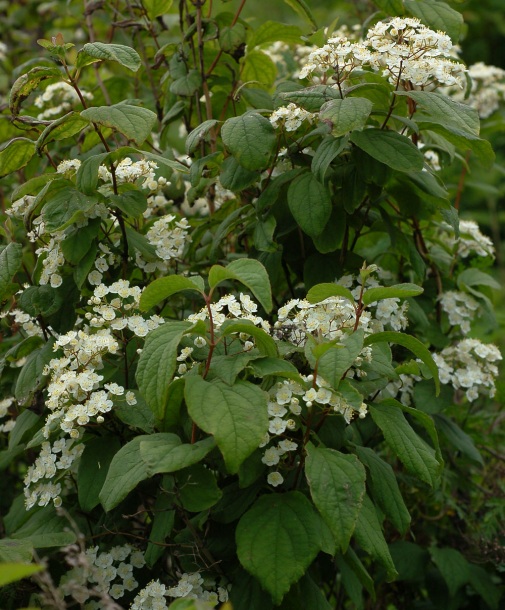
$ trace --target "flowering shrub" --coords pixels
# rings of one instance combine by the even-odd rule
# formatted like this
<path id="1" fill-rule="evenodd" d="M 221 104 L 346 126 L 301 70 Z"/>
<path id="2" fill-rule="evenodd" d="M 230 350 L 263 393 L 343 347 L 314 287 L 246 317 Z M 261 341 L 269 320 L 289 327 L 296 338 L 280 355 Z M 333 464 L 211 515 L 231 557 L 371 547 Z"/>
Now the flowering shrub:
<path id="1" fill-rule="evenodd" d="M 244 1 L 234 14 L 198 2 L 145 1 L 137 6 L 121 0 L 111 13 L 112 33 L 98 37 L 94 13 L 108 7 L 86 5 L 87 43 L 73 42 L 60 33 L 38 41 L 45 54 L 39 65 L 31 59 L 17 68 L 6 110 L 11 119 L 0 158 L 6 200 L 4 242 L 0 251 L 3 341 L 1 345 L 0 464 L 8 482 L 0 560 L 14 564 L 47 555 L 46 570 L 34 578 L 31 602 L 46 608 L 176 609 L 365 608 L 415 601 L 434 608 L 499 607 L 501 594 L 492 565 L 481 566 L 462 548 L 424 528 L 423 510 L 440 502 L 439 495 L 455 476 L 454 454 L 472 469 L 484 460 L 451 411 L 493 402 L 502 353 L 475 329 L 492 316 L 495 281 L 485 270 L 494 261 L 494 245 L 473 220 L 459 219 L 460 195 L 444 182 L 464 154 L 467 163 L 489 168 L 495 159 L 490 143 L 480 137 L 480 121 L 498 108 L 502 98 L 500 70 L 466 68 L 456 49 L 462 33 L 460 14 L 441 1 L 376 2 L 379 9 L 364 26 L 304 35 L 300 28 L 268 21 L 254 30 L 241 16 Z M 431 565 L 414 579 L 407 563 Z M 437 594 L 427 585 L 432 573 L 443 585 Z M 309 21 L 314 19 L 305 3 L 293 2 Z M 382 9 L 398 4 L 401 16 L 388 16 Z M 179 20 L 181 39 L 172 31 Z"/>

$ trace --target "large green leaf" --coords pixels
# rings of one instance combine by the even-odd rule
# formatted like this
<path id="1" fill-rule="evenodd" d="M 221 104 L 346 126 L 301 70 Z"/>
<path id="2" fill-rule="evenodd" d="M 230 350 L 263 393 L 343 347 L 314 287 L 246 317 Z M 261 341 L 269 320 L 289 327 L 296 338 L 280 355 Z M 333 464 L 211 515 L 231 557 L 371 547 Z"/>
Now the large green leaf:
<path id="1" fill-rule="evenodd" d="M 22 260 L 22 244 L 13 242 L 8 244 L 7 246 L 0 246 L 0 299 L 3 299 L 11 284 L 11 280 L 20 268 Z"/>
<path id="2" fill-rule="evenodd" d="M 356 524 L 365 492 L 365 470 L 355 455 L 347 455 L 331 449 L 321 449 L 312 447 L 308 444 L 305 472 L 310 488 L 312 499 L 332 532 L 338 546 L 344 553 L 347 548 Z"/>
<path id="3" fill-rule="evenodd" d="M 255 326 L 250 320 L 236 321 L 232 319 L 224 322 L 220 329 L 220 333 L 222 337 L 230 336 L 231 334 L 240 333 L 248 334 L 254 338 L 255 345 L 262 355 L 273 357 L 278 355 L 277 345 L 274 339 L 262 329 Z"/>
<path id="4" fill-rule="evenodd" d="M 437 428 L 457 450 L 470 459 L 484 467 L 484 461 L 481 454 L 475 445 L 472 437 L 465 433 L 457 424 L 447 417 L 439 413 L 435 413 L 433 417 L 436 423 Z"/>
<path id="5" fill-rule="evenodd" d="M 444 125 L 430 122 L 422 122 L 423 129 L 434 132 L 440 135 L 451 144 L 455 146 L 458 150 L 463 151 L 471 150 L 484 167 L 489 168 L 493 165 L 495 158 L 495 154 L 489 141 L 473 136 L 465 136 L 454 133 L 454 130 L 447 129 Z"/>
<path id="6" fill-rule="evenodd" d="M 42 210 L 42 218 L 45 223 L 46 230 L 50 232 L 63 230 L 72 224 L 86 219 L 86 214 L 97 204 L 98 200 L 96 196 L 86 195 L 75 189 L 61 189 L 47 201 Z"/>
<path id="7" fill-rule="evenodd" d="M 173 4 L 173 0 L 143 0 L 143 5 L 148 15 L 149 19 L 154 20 L 159 17 L 167 13 Z"/>
<path id="8" fill-rule="evenodd" d="M 451 548 L 443 548 L 431 547 L 430 554 L 433 561 L 438 568 L 444 579 L 447 585 L 451 598 L 454 598 L 458 590 L 468 582 L 470 577 L 469 564 L 463 555 L 455 549 Z"/>
<path id="9" fill-rule="evenodd" d="M 68 528 L 68 524 L 56 512 L 54 506 L 48 506 L 41 508 L 37 508 L 30 511 L 28 519 L 11 534 L 11 538 L 17 539 L 23 542 L 29 542 L 33 548 L 40 548 L 61 547 L 71 544 L 76 541 L 76 536 L 75 532 Z"/>
<path id="10" fill-rule="evenodd" d="M 86 443 L 84 450 L 79 461 L 77 478 L 77 482 L 79 505 L 83 511 L 88 512 L 100 503 L 99 495 L 105 481 L 109 466 L 112 460 L 121 448 L 119 440 L 116 437 L 108 436 L 89 439 Z"/>
<path id="11" fill-rule="evenodd" d="M 440 477 L 441 465 L 436 456 L 435 450 L 431 447 L 415 432 L 406 419 L 401 409 L 389 404 L 380 403 L 376 405 L 370 405 L 369 409 L 375 423 L 381 430 L 387 443 L 406 467 L 409 472 L 434 488 L 438 482 Z"/>
<path id="12" fill-rule="evenodd" d="M 222 493 L 217 484 L 216 476 L 212 471 L 202 464 L 196 464 L 177 473 L 176 477 L 177 485 L 179 489 L 178 498 L 185 509 L 191 512 L 199 512 L 207 510 L 216 504 L 222 498 Z"/>
<path id="13" fill-rule="evenodd" d="M 193 465 L 201 461 L 216 445 L 215 439 L 210 437 L 192 444 L 174 444 L 171 434 L 168 440 L 163 436 L 157 435 L 158 440 L 140 444 L 140 451 L 142 459 L 147 466 L 149 477 L 159 473 L 171 473 Z"/>
<path id="14" fill-rule="evenodd" d="M 110 464 L 105 481 L 99 495 L 99 499 L 106 512 L 118 505 L 139 483 L 149 477 L 147 464 L 142 460 L 140 448 L 141 443 L 150 443 L 157 444 L 162 437 L 168 449 L 169 444 L 176 446 L 180 444 L 180 438 L 173 434 L 161 433 L 150 435 L 141 435 L 136 437 L 121 448 L 114 456 Z"/>
<path id="15" fill-rule="evenodd" d="M 51 124 L 47 126 L 39 137 L 36 143 L 36 150 L 39 154 L 45 145 L 46 146 L 49 142 L 62 140 L 73 136 L 83 130 L 87 126 L 89 125 L 88 121 L 82 118 L 79 113 L 72 111 L 64 116 L 51 122 Z"/>
<path id="16" fill-rule="evenodd" d="M 405 95 L 412 99 L 416 102 L 418 109 L 415 115 L 416 122 L 421 122 L 424 120 L 442 125 L 454 133 L 465 136 L 478 137 L 480 130 L 480 125 L 479 116 L 477 110 L 468 105 L 453 100 L 446 95 L 432 92 L 422 91 L 397 91 L 396 95 Z"/>
<path id="17" fill-rule="evenodd" d="M 314 286 L 307 292 L 307 300 L 311 303 L 317 303 L 334 296 L 342 297 L 348 300 L 354 305 L 355 299 L 350 290 L 338 284 L 332 283 L 322 283 Z"/>
<path id="18" fill-rule="evenodd" d="M 9 99 L 9 106 L 13 115 L 18 115 L 22 101 L 28 97 L 38 86 L 43 80 L 50 79 L 56 79 L 60 80 L 63 76 L 62 71 L 56 67 L 36 66 L 16 79 L 11 89 Z"/>
<path id="19" fill-rule="evenodd" d="M 20 403 L 24 403 L 28 399 L 30 395 L 42 386 L 44 382 L 43 369 L 50 361 L 54 356 L 53 344 L 55 340 L 51 338 L 42 348 L 34 350 L 28 357 L 24 365 L 21 370 L 16 382 L 14 392 L 14 396 Z"/>
<path id="20" fill-rule="evenodd" d="M 333 388 L 337 389 L 344 374 L 353 364 L 363 347 L 363 331 L 359 329 L 347 337 L 343 345 L 336 345 L 331 347 L 319 358 L 318 371 L 322 378 L 330 384 Z"/>
<path id="21" fill-rule="evenodd" d="M 287 195 L 289 207 L 296 221 L 302 230 L 310 236 L 315 237 L 321 234 L 325 227 L 331 215 L 332 207 L 330 194 L 327 188 L 320 182 L 317 179 L 312 172 L 307 172 L 294 179 L 289 187 Z"/>
<path id="22" fill-rule="evenodd" d="M 203 283 L 198 282 L 198 278 L 194 278 L 175 275 L 162 277 L 155 280 L 144 289 L 140 299 L 140 310 L 147 311 L 162 301 L 176 293 L 188 290 L 203 293 Z"/>
<path id="23" fill-rule="evenodd" d="M 391 466 L 379 457 L 375 451 L 367 447 L 363 447 L 357 446 L 355 450 L 361 462 L 365 465 L 368 470 L 370 477 L 367 478 L 367 484 L 369 487 L 373 498 L 380 508 L 399 532 L 405 534 L 411 522 L 411 518 L 400 491 L 395 475 Z"/>
<path id="24" fill-rule="evenodd" d="M 9 142 L 0 152 L 0 178 L 20 169 L 24 167 L 30 160 L 36 152 L 36 145 L 32 140 L 25 138 L 15 138 Z"/>
<path id="25" fill-rule="evenodd" d="M 312 26 L 315 31 L 318 27 L 310 7 L 305 0 L 284 0 L 285 3 L 289 5 L 292 9 L 304 19 Z"/>
<path id="26" fill-rule="evenodd" d="M 209 270 L 209 285 L 213 289 L 220 283 L 228 279 L 233 279 L 239 281 L 251 291 L 255 297 L 268 313 L 271 311 L 273 306 L 272 302 L 270 280 L 267 272 L 264 266 L 258 261 L 254 259 L 242 258 L 231 262 L 226 268 L 216 264 Z"/>
<path id="27" fill-rule="evenodd" d="M 405 136 L 393 131 L 373 128 L 360 131 L 354 131 L 351 135 L 350 140 L 359 148 L 363 150 L 375 159 L 396 170 L 404 172 L 417 171 L 421 171 L 424 165 L 424 157 L 420 150 Z"/>
<path id="28" fill-rule="evenodd" d="M 108 44 L 100 42 L 93 42 L 84 45 L 77 55 L 76 64 L 78 68 L 97 61 L 104 60 L 110 60 L 118 63 L 134 72 L 138 71 L 142 63 L 139 54 L 132 48 L 128 46 L 117 44 Z"/>
<path id="29" fill-rule="evenodd" d="M 96 124 L 115 129 L 137 144 L 140 145 L 148 138 L 152 131 L 157 120 L 156 114 L 148 109 L 132 105 L 123 102 L 121 103 L 109 106 L 91 107 L 81 112 L 82 117 Z"/>
<path id="30" fill-rule="evenodd" d="M 185 332 L 192 327 L 192 323 L 184 321 L 170 321 L 160 326 L 148 335 L 140 357 L 136 373 L 136 377 L 139 389 L 148 405 L 158 419 L 162 418 L 164 413 L 168 396 L 170 382 L 175 372 L 177 363 L 177 352 L 179 344 Z"/>
<path id="31" fill-rule="evenodd" d="M 292 585 L 301 578 L 322 547 L 319 518 L 309 500 L 301 492 L 291 491 L 283 494 L 271 494 L 260 497 L 248 512 L 243 515 L 236 529 L 237 554 L 242 566 L 260 581 L 262 587 L 270 593 L 275 604 L 279 604 Z"/>
<path id="32" fill-rule="evenodd" d="M 372 102 L 365 98 L 353 97 L 332 100 L 324 104 L 321 108 L 319 114 L 319 119 L 330 126 L 332 135 L 336 137 L 342 136 L 351 131 L 363 129 L 372 110 L 373 105 Z"/>
<path id="33" fill-rule="evenodd" d="M 18 563 L 0 563 L 0 587 L 4 586 L 30 576 L 44 569 L 44 565 Z"/>
<path id="34" fill-rule="evenodd" d="M 368 289 L 364 292 L 362 302 L 366 305 L 383 299 L 396 298 L 406 298 L 416 296 L 424 292 L 424 289 L 416 284 L 405 283 L 393 286 L 372 288 Z"/>
<path id="35" fill-rule="evenodd" d="M 456 45 L 459 41 L 463 25 L 463 17 L 461 13 L 450 7 L 447 3 L 437 0 L 405 0 L 404 4 L 407 11 L 413 16 L 418 18 L 426 25 L 435 31 L 440 30 L 447 33 Z"/>
<path id="36" fill-rule="evenodd" d="M 275 144 L 276 139 L 274 130 L 269 120 L 262 116 L 256 113 L 248 113 L 248 114 L 228 119 L 223 125 L 221 131 L 223 142 L 227 148 L 242 166 L 250 170 L 256 170 L 263 169 L 267 166 Z"/>
<path id="37" fill-rule="evenodd" d="M 246 54 L 241 75 L 241 79 L 246 83 L 254 83 L 269 89 L 273 85 L 277 75 L 277 69 L 275 64 L 271 58 L 264 52 L 257 50 L 251 50 Z"/>
<path id="38" fill-rule="evenodd" d="M 201 141 L 203 141 L 209 132 L 218 122 L 216 119 L 210 119 L 203 122 L 197 127 L 189 133 L 186 139 L 185 146 L 185 151 L 187 155 L 188 155 L 195 151 L 199 145 Z"/>
<path id="39" fill-rule="evenodd" d="M 259 387 L 248 382 L 240 381 L 231 386 L 219 380 L 208 382 L 197 376 L 191 376 L 186 379 L 185 396 L 189 414 L 198 427 L 215 437 L 218 446 L 224 458 L 228 470 L 232 473 L 236 473 L 242 463 L 260 444 L 268 429 L 267 396 Z"/>
<path id="40" fill-rule="evenodd" d="M 259 26 L 252 34 L 248 42 L 248 47 L 252 49 L 257 46 L 278 41 L 281 41 L 290 43 L 301 44 L 301 36 L 302 32 L 298 26 L 281 23 L 273 21 L 266 21 Z"/>
<path id="41" fill-rule="evenodd" d="M 354 536 L 361 547 L 364 550 L 377 560 L 386 568 L 388 581 L 394 580 L 398 574 L 397 572 L 382 530 L 381 524 L 377 516 L 376 508 L 368 496 L 365 496 L 361 510 L 359 514 Z"/>
<path id="42" fill-rule="evenodd" d="M 317 148 L 311 164 L 311 169 L 317 179 L 323 183 L 325 174 L 331 163 L 344 149 L 347 146 L 348 140 L 347 138 L 335 138 L 332 136 L 326 136 Z"/>
<path id="43" fill-rule="evenodd" d="M 436 365 L 430 352 L 419 340 L 412 336 L 404 333 L 393 331 L 386 331 L 370 335 L 365 339 L 364 346 L 382 342 L 397 344 L 409 350 L 427 366 L 433 377 L 436 388 L 436 396 L 440 391 L 440 384 L 437 365 Z"/>

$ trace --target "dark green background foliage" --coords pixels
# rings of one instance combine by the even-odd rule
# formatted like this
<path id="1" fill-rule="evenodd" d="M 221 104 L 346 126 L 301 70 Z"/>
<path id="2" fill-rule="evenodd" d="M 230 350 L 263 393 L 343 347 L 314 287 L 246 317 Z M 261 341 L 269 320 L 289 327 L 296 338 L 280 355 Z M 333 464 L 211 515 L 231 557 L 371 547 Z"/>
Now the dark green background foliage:
<path id="1" fill-rule="evenodd" d="M 389 80 L 365 63 L 346 80 L 333 72 L 299 80 L 301 47 L 319 47 L 342 25 L 359 37 L 381 19 L 421 17 L 431 29 L 446 31 L 468 65 L 483 62 L 504 68 L 505 16 L 501 0 L 277 0 L 110 0 L 0 2 L 0 295 L 2 308 L 0 354 L 0 608 L 129 608 L 137 594 L 153 580 L 174 588 L 184 574 L 201 575 L 205 591 L 221 593 L 219 601 L 180 599 L 169 605 L 175 610 L 271 610 L 500 610 L 505 602 L 505 418 L 505 381 L 496 374 L 496 393 L 485 391 L 482 372 L 494 357 L 486 344 L 504 347 L 505 103 L 483 117 L 453 90 L 414 84 L 400 75 Z M 72 561 L 81 565 L 69 580 L 77 583 L 92 556 L 128 544 L 137 549 L 136 584 L 114 598 L 85 579 L 83 599 L 65 583 Z M 111 404 L 66 426 L 47 422 L 62 374 L 56 360 L 64 357 L 63 370 L 100 374 L 92 386 L 60 399 L 61 417 L 102 393 Z M 483 351 L 477 397 L 449 383 L 439 355 L 468 338 Z M 46 478 L 62 486 L 45 500 L 39 490 L 31 500 L 24 486 L 47 447 L 71 438 L 81 454 Z M 468 237 L 459 221 L 476 220 L 495 245 L 468 255 L 459 247 Z M 452 321 L 440 298 L 455 291 L 476 311 L 467 328 Z M 64 80 L 75 98 L 51 114 L 61 101 L 55 95 L 42 110 L 37 96 Z M 311 116 L 291 129 L 283 119 L 269 121 L 273 112 L 291 103 Z M 107 339 L 88 366 L 78 341 L 95 341 L 102 333 Z M 121 178 L 126 159 L 153 164 L 136 179 Z M 156 231 L 172 240 L 173 253 L 162 253 Z M 72 160 L 78 164 L 64 172 L 58 164 Z M 44 557 L 43 576 L 32 574 Z M 51 254 L 60 256 L 51 273 Z"/>

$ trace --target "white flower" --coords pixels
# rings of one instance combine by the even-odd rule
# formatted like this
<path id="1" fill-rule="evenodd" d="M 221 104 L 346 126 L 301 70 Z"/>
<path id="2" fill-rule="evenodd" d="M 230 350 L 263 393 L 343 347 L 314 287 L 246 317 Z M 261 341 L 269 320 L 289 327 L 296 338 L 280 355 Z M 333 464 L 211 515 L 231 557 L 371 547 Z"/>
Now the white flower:
<path id="1" fill-rule="evenodd" d="M 268 474 L 267 478 L 267 482 L 274 487 L 276 487 L 280 485 L 284 482 L 284 480 L 282 476 L 279 472 L 275 471 Z"/>

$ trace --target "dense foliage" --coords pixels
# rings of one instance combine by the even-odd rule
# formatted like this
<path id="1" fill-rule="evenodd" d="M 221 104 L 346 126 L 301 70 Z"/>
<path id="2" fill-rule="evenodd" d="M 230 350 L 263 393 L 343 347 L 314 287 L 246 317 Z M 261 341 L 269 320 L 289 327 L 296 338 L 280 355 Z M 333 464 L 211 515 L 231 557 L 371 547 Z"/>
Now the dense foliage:
<path id="1" fill-rule="evenodd" d="M 504 543 L 503 458 L 499 451 L 502 389 L 497 379 L 501 353 L 493 341 L 495 291 L 501 287 L 492 274 L 496 246 L 464 208 L 467 185 L 474 189 L 472 197 L 492 188 L 485 180 L 501 170 L 480 125 L 502 128 L 505 71 L 478 61 L 467 67 L 461 58 L 465 26 L 460 12 L 438 0 L 380 0 L 339 6 L 339 18 L 321 28 L 306 1 L 286 0 L 301 25 L 247 17 L 245 0 L 233 4 L 208 0 L 119 0 L 113 3 L 19 4 L 6 10 L 6 34 L 0 53 L 10 91 L 0 122 L 3 219 L 0 271 L 3 340 L 0 346 L 0 466 L 2 473 L 0 564 L 0 607 L 178 609 L 232 608 L 238 610 L 357 608 L 498 609 L 503 600 Z M 57 8 L 56 30 L 38 32 L 38 52 L 15 27 L 36 7 L 41 16 Z"/>

